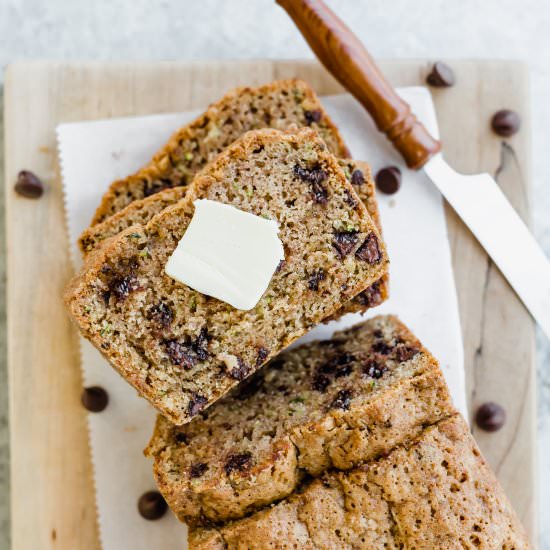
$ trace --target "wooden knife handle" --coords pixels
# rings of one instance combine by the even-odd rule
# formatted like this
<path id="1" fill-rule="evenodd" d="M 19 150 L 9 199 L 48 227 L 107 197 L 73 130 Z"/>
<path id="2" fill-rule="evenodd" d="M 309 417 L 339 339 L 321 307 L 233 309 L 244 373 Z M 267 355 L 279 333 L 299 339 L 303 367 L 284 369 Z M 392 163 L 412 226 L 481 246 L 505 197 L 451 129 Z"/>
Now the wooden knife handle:
<path id="1" fill-rule="evenodd" d="M 385 134 L 404 158 L 409 167 L 415 169 L 421 168 L 441 147 L 440 143 L 434 139 L 412 113 L 408 104 L 402 100 L 384 77 L 363 45 L 347 26 L 320 0 L 276 0 L 278 4 L 286 10 L 318 58 L 333 76 L 363 105 L 373 118 L 379 130 Z"/>

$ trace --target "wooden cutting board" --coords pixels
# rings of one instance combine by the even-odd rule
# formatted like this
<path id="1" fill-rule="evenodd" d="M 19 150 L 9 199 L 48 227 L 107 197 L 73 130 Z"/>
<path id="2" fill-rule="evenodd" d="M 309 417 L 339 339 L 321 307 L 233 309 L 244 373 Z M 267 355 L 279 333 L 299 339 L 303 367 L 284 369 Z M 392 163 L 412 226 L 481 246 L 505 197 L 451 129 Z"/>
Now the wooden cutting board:
<path id="1" fill-rule="evenodd" d="M 14 549 L 99 549 L 85 413 L 79 402 L 81 387 L 76 334 L 61 304 L 62 290 L 71 273 L 63 211 L 62 191 L 56 156 L 54 127 L 61 122 L 184 110 L 200 107 L 220 97 L 227 89 L 240 85 L 255 85 L 283 77 L 298 76 L 310 82 L 320 95 L 341 92 L 341 88 L 317 63 L 304 61 L 238 61 L 234 62 L 104 63 L 18 63 L 7 68 L 5 102 L 8 346 L 11 441 L 12 541 Z M 534 324 L 503 278 L 463 224 L 448 209 L 448 221 L 464 339 L 468 394 L 472 411 L 485 400 L 495 400 L 505 406 L 509 420 L 501 431 L 489 435 L 474 428 L 474 433 L 534 541 L 536 513 Z M 485 171 L 495 174 L 502 188 L 522 216 L 529 217 L 530 172 L 529 141 L 530 135 L 526 67 L 510 61 L 453 61 L 458 83 L 454 88 L 433 90 L 446 155 L 453 167 L 465 172 Z M 423 84 L 428 68 L 428 61 L 394 61 L 380 63 L 393 84 L 401 86 Z M 504 142 L 490 132 L 489 120 L 495 109 L 512 108 L 520 112 L 524 123 L 520 134 Z M 13 191 L 13 184 L 20 169 L 31 169 L 47 182 L 48 190 L 39 202 L 20 198 Z"/>

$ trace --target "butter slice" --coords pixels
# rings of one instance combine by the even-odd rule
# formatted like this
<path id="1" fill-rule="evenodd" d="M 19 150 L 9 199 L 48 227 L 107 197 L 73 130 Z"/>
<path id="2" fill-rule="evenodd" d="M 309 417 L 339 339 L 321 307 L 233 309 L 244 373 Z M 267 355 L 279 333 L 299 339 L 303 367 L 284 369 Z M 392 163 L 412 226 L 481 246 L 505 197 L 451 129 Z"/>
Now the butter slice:
<path id="1" fill-rule="evenodd" d="M 266 219 L 243 211 L 233 206 L 210 200 L 201 199 L 194 201 L 195 210 L 192 220 L 165 267 L 166 274 L 176 280 L 204 294 L 221 300 L 240 310 L 249 310 L 254 308 L 267 288 L 272 277 L 280 261 L 284 259 L 284 248 L 278 236 L 278 225 L 276 221 Z"/>

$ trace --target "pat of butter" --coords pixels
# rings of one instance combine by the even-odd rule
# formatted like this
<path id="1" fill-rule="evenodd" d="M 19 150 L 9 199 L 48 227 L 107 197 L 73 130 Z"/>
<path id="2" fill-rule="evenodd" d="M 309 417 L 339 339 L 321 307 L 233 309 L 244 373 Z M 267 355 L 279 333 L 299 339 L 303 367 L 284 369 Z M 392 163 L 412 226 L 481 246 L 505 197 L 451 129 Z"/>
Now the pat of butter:
<path id="1" fill-rule="evenodd" d="M 235 207 L 214 201 L 201 199 L 194 201 L 194 215 L 185 233 L 165 266 L 166 275 L 206 295 L 214 297 L 227 303 L 240 310 L 250 310 L 256 305 L 265 291 L 280 261 L 284 259 L 284 248 L 278 236 L 278 225 L 276 221 L 266 219 L 243 211 Z"/>

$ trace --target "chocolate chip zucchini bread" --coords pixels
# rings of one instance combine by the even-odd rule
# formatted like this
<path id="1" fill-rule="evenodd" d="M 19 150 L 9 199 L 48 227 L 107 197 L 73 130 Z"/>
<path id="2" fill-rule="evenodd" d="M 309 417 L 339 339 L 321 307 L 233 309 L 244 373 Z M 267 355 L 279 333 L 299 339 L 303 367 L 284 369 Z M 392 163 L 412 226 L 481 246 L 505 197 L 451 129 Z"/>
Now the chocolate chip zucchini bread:
<path id="1" fill-rule="evenodd" d="M 145 226 L 136 225 L 126 230 L 89 255 L 81 271 L 69 285 L 65 297 L 68 310 L 84 336 L 97 347 L 126 380 L 175 424 L 184 424 L 312 327 L 339 309 L 343 304 L 381 278 L 387 271 L 388 258 L 377 228 L 346 178 L 336 159 L 313 130 L 305 128 L 295 132 L 260 130 L 247 133 L 224 151 L 194 181 L 184 199 L 153 217 Z M 246 212 L 277 220 L 285 254 L 266 291 L 254 309 L 243 311 L 200 293 L 166 275 L 164 269 L 193 215 L 193 201 L 197 199 L 208 199 L 232 205 Z"/>
<path id="2" fill-rule="evenodd" d="M 349 472 L 332 472 L 303 486 L 300 491 L 275 505 L 244 519 L 216 528 L 190 530 L 189 550 L 263 550 L 267 548 L 286 549 L 412 549 L 441 550 L 473 548 L 520 550 L 530 548 L 525 532 L 490 468 L 482 456 L 462 417 L 456 414 L 427 428 L 411 443 L 399 446 L 387 455 Z"/>
<path id="3" fill-rule="evenodd" d="M 185 195 L 187 188 L 183 187 L 167 189 L 146 198 L 134 201 L 120 211 L 106 219 L 102 222 L 91 226 L 85 230 L 79 239 L 79 246 L 84 255 L 97 248 L 107 239 L 116 235 L 135 224 L 145 225 L 153 216 L 182 199 Z M 350 159 L 340 159 L 339 164 L 343 168 L 344 173 L 381 232 L 380 218 L 376 200 L 374 183 L 370 169 L 367 163 Z M 344 305 L 334 316 L 338 317 L 345 313 L 358 312 L 363 312 L 370 308 L 381 304 L 388 297 L 388 277 L 384 276 Z M 353 198 L 351 194 L 348 201 L 353 204 Z"/>
<path id="4" fill-rule="evenodd" d="M 189 185 L 197 172 L 246 131 L 263 128 L 287 129 L 295 127 L 309 126 L 318 132 L 332 153 L 339 157 L 348 157 L 349 153 L 338 130 L 327 115 L 315 93 L 308 84 L 300 80 L 281 80 L 255 88 L 239 88 L 231 91 L 195 120 L 177 131 L 163 148 L 159 150 L 150 163 L 135 174 L 113 183 L 104 196 L 92 220 L 92 225 L 99 223 L 122 209 L 132 202 L 151 195 L 167 188 Z"/>
<path id="5" fill-rule="evenodd" d="M 306 475 L 318 476 L 330 468 L 347 470 L 365 461 L 387 453 L 398 444 L 418 434 L 424 426 L 451 415 L 454 411 L 442 374 L 436 361 L 412 334 L 393 315 L 375 318 L 336 334 L 332 340 L 310 343 L 282 353 L 252 377 L 185 426 L 176 427 L 159 414 L 153 437 L 145 453 L 154 459 L 155 478 L 162 494 L 179 519 L 191 525 L 239 518 L 291 494 Z"/>

